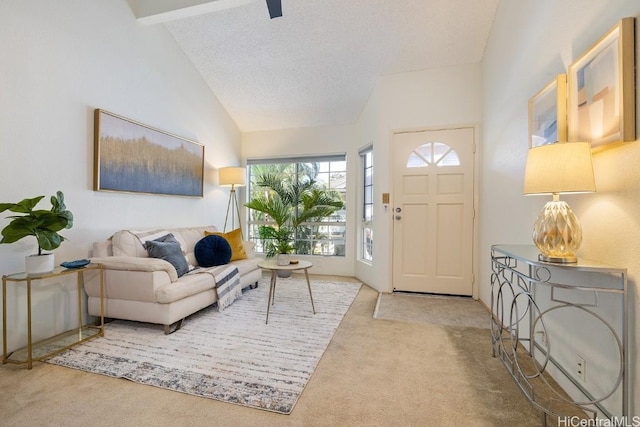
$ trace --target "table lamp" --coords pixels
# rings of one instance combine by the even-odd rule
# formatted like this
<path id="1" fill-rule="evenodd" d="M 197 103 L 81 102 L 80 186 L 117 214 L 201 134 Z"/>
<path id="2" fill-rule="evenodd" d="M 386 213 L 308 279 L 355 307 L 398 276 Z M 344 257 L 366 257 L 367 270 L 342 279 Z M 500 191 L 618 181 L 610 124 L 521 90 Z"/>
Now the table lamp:
<path id="1" fill-rule="evenodd" d="M 242 238 L 244 237 L 242 232 L 240 219 L 239 206 L 237 200 L 235 187 L 240 186 L 246 186 L 246 169 L 243 167 L 225 167 L 219 169 L 218 173 L 219 183 L 220 186 L 226 187 L 230 186 L 231 188 L 229 200 L 225 217 L 224 231 L 225 233 L 230 210 L 231 212 L 231 230 L 235 229 L 234 212 L 238 217 L 239 226 Z"/>
<path id="2" fill-rule="evenodd" d="M 528 153 L 524 181 L 524 194 L 529 195 L 551 194 L 553 199 L 544 206 L 535 223 L 533 231 L 533 240 L 540 251 L 539 260 L 556 263 L 577 263 L 576 253 L 582 241 L 582 232 L 579 222 L 567 203 L 559 199 L 560 193 L 596 192 L 590 142 L 562 142 L 531 148 Z"/>

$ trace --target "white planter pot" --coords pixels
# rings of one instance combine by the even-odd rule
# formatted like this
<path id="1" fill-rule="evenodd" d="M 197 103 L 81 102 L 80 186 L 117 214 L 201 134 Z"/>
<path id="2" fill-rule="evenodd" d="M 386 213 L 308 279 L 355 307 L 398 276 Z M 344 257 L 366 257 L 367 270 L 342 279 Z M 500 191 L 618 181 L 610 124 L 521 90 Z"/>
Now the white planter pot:
<path id="1" fill-rule="evenodd" d="M 287 278 L 291 276 L 291 270 L 277 270 L 277 276 L 280 278 Z"/>
<path id="2" fill-rule="evenodd" d="M 53 271 L 54 267 L 54 256 L 51 252 L 47 254 L 25 256 L 25 272 L 31 275 L 47 273 Z"/>
<path id="3" fill-rule="evenodd" d="M 277 265 L 281 266 L 285 266 L 290 264 L 290 255 L 288 254 L 278 254 L 277 257 Z"/>

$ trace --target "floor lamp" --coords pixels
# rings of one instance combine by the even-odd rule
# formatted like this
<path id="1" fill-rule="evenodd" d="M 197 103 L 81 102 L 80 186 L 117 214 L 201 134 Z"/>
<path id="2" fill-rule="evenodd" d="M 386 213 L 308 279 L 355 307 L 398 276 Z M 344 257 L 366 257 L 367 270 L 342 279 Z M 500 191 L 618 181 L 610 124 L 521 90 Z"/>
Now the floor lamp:
<path id="1" fill-rule="evenodd" d="M 231 211 L 231 230 L 235 229 L 234 215 L 237 215 L 242 238 L 244 238 L 241 227 L 240 214 L 236 193 L 236 186 L 246 186 L 246 169 L 243 167 L 225 167 L 219 169 L 219 185 L 225 187 L 231 187 L 227 210 L 225 217 L 224 232 L 226 232 L 226 230 L 229 214 Z"/>

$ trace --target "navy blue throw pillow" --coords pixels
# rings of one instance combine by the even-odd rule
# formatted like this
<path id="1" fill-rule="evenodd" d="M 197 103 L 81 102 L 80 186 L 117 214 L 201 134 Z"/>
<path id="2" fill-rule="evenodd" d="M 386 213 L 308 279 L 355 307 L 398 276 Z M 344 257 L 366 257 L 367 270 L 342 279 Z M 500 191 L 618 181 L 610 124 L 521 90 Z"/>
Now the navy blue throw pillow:
<path id="1" fill-rule="evenodd" d="M 205 267 L 217 266 L 226 264 L 230 261 L 232 253 L 231 247 L 227 240 L 223 237 L 218 235 L 208 235 L 197 242 L 194 249 L 194 254 L 197 261 L 200 266 Z"/>

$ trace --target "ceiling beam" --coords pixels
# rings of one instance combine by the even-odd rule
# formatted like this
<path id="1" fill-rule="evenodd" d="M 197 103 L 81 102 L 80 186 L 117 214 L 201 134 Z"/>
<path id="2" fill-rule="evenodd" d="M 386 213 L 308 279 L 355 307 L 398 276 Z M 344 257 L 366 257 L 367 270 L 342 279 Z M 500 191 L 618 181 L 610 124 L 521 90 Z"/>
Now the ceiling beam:
<path id="1" fill-rule="evenodd" d="M 257 0 L 127 0 L 138 22 L 147 25 L 151 25 L 203 14 L 241 6 Z"/>

